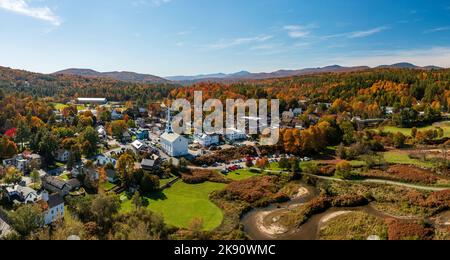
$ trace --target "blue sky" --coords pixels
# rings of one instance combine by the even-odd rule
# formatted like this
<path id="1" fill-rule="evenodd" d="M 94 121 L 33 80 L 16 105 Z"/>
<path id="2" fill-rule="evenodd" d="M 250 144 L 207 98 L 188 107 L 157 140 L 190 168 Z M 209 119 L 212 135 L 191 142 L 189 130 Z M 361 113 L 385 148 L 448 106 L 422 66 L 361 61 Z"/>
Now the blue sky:
<path id="1" fill-rule="evenodd" d="M 373 66 L 405 61 L 423 65 L 431 64 L 450 67 L 450 1 L 446 0 L 389 0 L 237 0 L 32 0 L 0 0 L 0 65 L 40 72 L 48 73 L 67 68 L 91 68 L 101 71 L 126 70 L 165 76 L 224 72 L 228 73 L 243 70 L 256 72 L 324 66 L 333 64 Z"/>

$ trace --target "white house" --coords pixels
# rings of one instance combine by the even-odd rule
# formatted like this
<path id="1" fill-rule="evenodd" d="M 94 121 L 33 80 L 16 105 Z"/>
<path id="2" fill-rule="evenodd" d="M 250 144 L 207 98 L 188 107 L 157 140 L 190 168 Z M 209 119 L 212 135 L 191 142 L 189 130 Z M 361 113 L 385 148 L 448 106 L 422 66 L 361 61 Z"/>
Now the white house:
<path id="1" fill-rule="evenodd" d="M 104 140 L 105 139 L 107 138 L 107 134 L 105 128 L 103 126 L 99 126 L 98 128 L 97 126 L 97 130 L 98 136 L 99 138 Z"/>
<path id="2" fill-rule="evenodd" d="M 44 221 L 45 225 L 49 225 L 54 222 L 60 219 L 64 218 L 64 201 L 63 197 L 58 194 L 54 194 L 50 195 L 45 191 L 41 194 L 42 199 L 48 206 L 45 211 L 44 216 Z"/>
<path id="3" fill-rule="evenodd" d="M 62 162 L 66 162 L 68 161 L 70 156 L 70 152 L 68 150 L 62 149 L 58 149 L 54 154 L 56 162 L 57 161 Z"/>
<path id="4" fill-rule="evenodd" d="M 132 149 L 135 149 L 137 151 L 141 151 L 146 148 L 146 147 L 145 143 L 139 140 L 137 140 L 135 141 L 130 145 L 134 148 Z"/>
<path id="5" fill-rule="evenodd" d="M 3 160 L 3 166 L 6 167 L 14 166 L 18 171 L 24 172 L 28 171 L 33 166 L 39 168 L 41 167 L 41 158 L 39 155 L 35 154 L 28 154 L 25 153 L 14 156 L 13 158 Z"/>
<path id="6" fill-rule="evenodd" d="M 164 152 L 165 152 L 170 156 L 175 157 L 179 157 L 183 156 L 188 155 L 188 140 L 184 137 L 180 135 L 173 133 L 167 133 L 167 132 L 162 135 L 160 139 L 161 141 L 161 146 Z"/>
<path id="7" fill-rule="evenodd" d="M 17 185 L 13 187 L 7 187 L 6 190 L 8 199 L 11 201 L 17 200 L 18 201 L 25 204 L 29 203 L 33 203 L 39 200 L 39 196 L 35 190 L 31 188 L 18 185 Z"/>
<path id="8" fill-rule="evenodd" d="M 302 115 L 303 111 L 303 109 L 301 108 L 295 108 L 293 111 L 294 116 L 297 117 L 301 115 Z"/>
<path id="9" fill-rule="evenodd" d="M 239 130 L 235 128 L 227 128 L 225 132 L 225 139 L 232 142 L 237 141 L 243 140 L 247 139 L 247 136 L 244 131 Z"/>
<path id="10" fill-rule="evenodd" d="M 96 164 L 99 166 L 104 166 L 108 164 L 113 164 L 111 165 L 115 166 L 117 162 L 118 161 L 110 156 L 105 155 L 101 154 L 103 155 L 99 155 L 96 160 Z"/>
<path id="11" fill-rule="evenodd" d="M 205 147 L 209 147 L 210 146 L 219 144 L 219 136 L 217 135 L 202 134 L 200 135 L 195 135 L 194 138 L 194 142 L 195 142 Z"/>

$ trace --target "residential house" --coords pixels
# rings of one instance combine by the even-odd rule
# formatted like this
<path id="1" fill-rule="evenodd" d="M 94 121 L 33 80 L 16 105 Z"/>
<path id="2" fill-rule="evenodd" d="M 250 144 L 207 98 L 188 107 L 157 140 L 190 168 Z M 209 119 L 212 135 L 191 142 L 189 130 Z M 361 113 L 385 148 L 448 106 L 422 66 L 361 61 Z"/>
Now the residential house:
<path id="1" fill-rule="evenodd" d="M 218 145 L 219 143 L 219 137 L 218 135 L 202 134 L 200 135 L 195 135 L 194 138 L 194 142 L 195 142 L 205 147 L 208 147 L 214 145 Z"/>
<path id="2" fill-rule="evenodd" d="M 247 138 L 247 136 L 244 131 L 239 130 L 235 128 L 227 128 L 225 134 L 225 139 L 232 142 L 244 140 L 248 139 Z"/>
<path id="3" fill-rule="evenodd" d="M 111 155 L 105 154 L 100 154 L 102 155 L 98 155 L 95 161 L 95 164 L 99 166 L 104 166 L 108 164 L 112 164 L 114 166 L 116 165 L 117 161 L 115 158 L 111 157 Z"/>
<path id="4" fill-rule="evenodd" d="M 106 169 L 106 175 L 107 179 L 110 183 L 114 183 L 118 182 L 119 178 L 117 171 L 113 169 Z"/>
<path id="5" fill-rule="evenodd" d="M 47 194 L 49 193 L 45 191 L 41 194 L 42 196 L 42 202 L 43 202 L 45 206 L 44 207 L 45 211 L 44 212 L 44 221 L 45 225 L 49 225 L 56 221 L 64 218 L 65 211 L 64 206 L 64 199 L 61 195 L 57 193 L 51 195 Z"/>
<path id="6" fill-rule="evenodd" d="M 149 138 L 149 130 L 147 129 L 140 129 L 136 132 L 136 136 L 138 140 L 148 140 Z"/>
<path id="7" fill-rule="evenodd" d="M 137 118 L 135 121 L 136 126 L 141 128 L 145 128 L 146 127 L 146 123 L 144 118 Z"/>
<path id="8" fill-rule="evenodd" d="M 107 133 L 104 127 L 102 126 L 98 126 L 97 129 L 97 131 L 99 139 L 103 140 L 107 139 Z"/>
<path id="9" fill-rule="evenodd" d="M 127 132 L 123 133 L 122 140 L 123 143 L 128 143 L 132 141 L 132 137 L 130 133 L 128 132 L 130 131 L 125 131 Z"/>
<path id="10" fill-rule="evenodd" d="M 59 149 L 54 153 L 55 159 L 56 161 L 60 162 L 65 163 L 69 160 L 70 154 L 71 153 L 67 150 L 63 149 Z"/>
<path id="11" fill-rule="evenodd" d="M 52 193 L 57 193 L 61 195 L 62 196 L 67 196 L 72 189 L 72 188 L 67 182 L 56 177 L 50 176 L 48 175 L 43 178 L 42 177 L 42 182 L 43 188 L 51 192 Z"/>
<path id="12" fill-rule="evenodd" d="M 24 152 L 24 153 L 17 155 L 12 158 L 3 160 L 3 166 L 5 167 L 9 167 L 13 166 L 14 167 L 20 171 L 25 173 L 31 171 L 33 167 L 35 169 L 39 169 L 41 166 L 42 161 L 41 160 L 41 156 L 37 154 L 32 154 Z"/>
<path id="13" fill-rule="evenodd" d="M 123 119 L 123 114 L 119 111 L 117 109 L 113 109 L 113 111 L 111 113 L 111 120 L 119 120 Z"/>
<path id="14" fill-rule="evenodd" d="M 297 117 L 303 114 L 303 109 L 301 108 L 296 108 L 292 111 L 294 115 L 294 117 Z"/>
<path id="15" fill-rule="evenodd" d="M 18 185 L 17 185 L 13 187 L 8 187 L 6 188 L 6 192 L 7 198 L 11 201 L 17 201 L 17 202 L 26 204 L 30 203 L 34 203 L 38 201 L 39 197 L 38 192 L 31 188 Z"/>
<path id="16" fill-rule="evenodd" d="M 140 152 L 146 149 L 146 147 L 147 147 L 145 143 L 139 140 L 135 140 L 137 141 L 134 141 L 131 145 L 133 149 L 137 152 Z"/>
<path id="17" fill-rule="evenodd" d="M 141 168 L 145 171 L 152 171 L 156 169 L 158 167 L 157 160 L 153 159 L 143 159 L 141 162 Z"/>
<path id="18" fill-rule="evenodd" d="M 74 178 L 71 179 L 66 182 L 69 186 L 71 189 L 71 191 L 77 190 L 81 188 L 82 184 L 81 183 L 78 179 Z"/>

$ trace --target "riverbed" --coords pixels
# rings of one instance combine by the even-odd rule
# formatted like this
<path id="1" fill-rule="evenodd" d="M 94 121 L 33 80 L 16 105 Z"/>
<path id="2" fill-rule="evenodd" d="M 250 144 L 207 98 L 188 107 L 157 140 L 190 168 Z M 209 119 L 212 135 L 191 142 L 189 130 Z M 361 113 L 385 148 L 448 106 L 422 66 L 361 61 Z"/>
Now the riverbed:
<path id="1" fill-rule="evenodd" d="M 346 208 L 331 208 L 323 213 L 314 215 L 304 224 L 298 228 L 289 228 L 278 223 L 282 216 L 297 207 L 299 207 L 319 196 L 319 192 L 316 188 L 302 184 L 304 188 L 299 190 L 299 194 L 290 201 L 286 203 L 276 204 L 270 206 L 266 208 L 258 209 L 254 209 L 242 217 L 241 222 L 248 237 L 253 240 L 315 240 L 319 239 L 319 234 L 322 227 L 328 222 L 337 217 L 354 212 L 359 211 L 378 218 L 386 219 L 395 217 L 377 210 L 370 205 L 360 207 Z"/>

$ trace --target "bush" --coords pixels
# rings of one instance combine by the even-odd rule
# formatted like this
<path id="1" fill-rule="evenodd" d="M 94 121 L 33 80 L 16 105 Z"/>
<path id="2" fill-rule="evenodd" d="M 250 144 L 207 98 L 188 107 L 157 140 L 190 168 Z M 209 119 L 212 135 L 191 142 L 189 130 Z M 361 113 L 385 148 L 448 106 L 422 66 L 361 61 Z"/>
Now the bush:
<path id="1" fill-rule="evenodd" d="M 198 184 L 203 183 L 208 181 L 212 182 L 221 183 L 226 183 L 230 182 L 221 175 L 216 172 L 208 170 L 198 169 L 200 170 L 192 170 L 187 173 L 183 173 L 181 176 L 183 181 L 184 182 L 188 184 Z"/>
<path id="2" fill-rule="evenodd" d="M 412 222 L 393 219 L 387 221 L 388 227 L 388 236 L 389 240 L 430 240 L 433 238 L 434 232 L 433 228 L 429 227 L 424 224 Z"/>
<path id="3" fill-rule="evenodd" d="M 343 162 L 339 162 L 336 166 L 336 176 L 340 178 L 346 179 L 350 179 L 353 177 L 352 168 L 351 164 L 347 161 L 341 161 Z"/>

